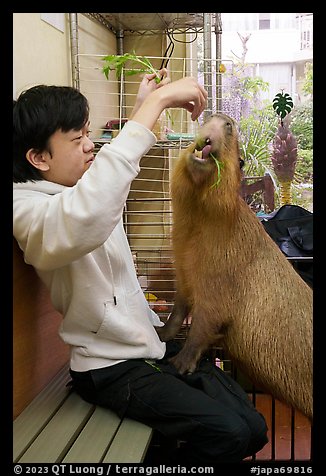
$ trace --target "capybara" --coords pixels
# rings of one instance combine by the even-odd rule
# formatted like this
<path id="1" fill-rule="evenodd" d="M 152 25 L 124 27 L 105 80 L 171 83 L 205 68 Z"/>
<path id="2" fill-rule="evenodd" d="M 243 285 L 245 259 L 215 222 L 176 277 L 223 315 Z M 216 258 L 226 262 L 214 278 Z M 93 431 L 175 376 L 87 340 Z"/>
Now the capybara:
<path id="1" fill-rule="evenodd" d="M 292 406 L 312 420 L 312 290 L 299 275 L 268 234 L 259 220 L 240 195 L 241 174 L 237 126 L 233 119 L 223 114 L 214 114 L 201 127 L 196 142 L 181 152 L 172 174 L 171 187 L 173 218 L 172 240 L 176 274 L 177 290 L 174 308 L 165 326 L 157 330 L 163 342 L 172 339 L 179 330 L 186 315 L 191 315 L 191 326 L 182 350 L 171 360 L 180 373 L 193 372 L 202 354 L 212 345 L 221 342 L 238 368 L 242 368 L 254 383 L 278 399 Z"/>

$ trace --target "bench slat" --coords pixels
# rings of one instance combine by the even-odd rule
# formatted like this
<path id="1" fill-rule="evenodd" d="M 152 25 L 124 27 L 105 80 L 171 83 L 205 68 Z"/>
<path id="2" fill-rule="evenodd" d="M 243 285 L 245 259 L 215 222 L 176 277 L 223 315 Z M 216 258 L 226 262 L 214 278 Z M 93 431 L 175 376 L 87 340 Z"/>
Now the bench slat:
<path id="1" fill-rule="evenodd" d="M 152 436 L 153 430 L 146 425 L 128 418 L 125 418 L 121 424 L 119 429 L 106 455 L 103 460 L 103 463 L 134 463 L 143 462 L 144 458 Z"/>
<path id="2" fill-rule="evenodd" d="M 81 399 L 77 394 L 71 393 L 64 403 L 31 445 L 19 460 L 19 462 L 36 463 L 53 463 L 60 462 L 65 455 L 83 426 L 93 412 L 94 406 Z"/>
<path id="3" fill-rule="evenodd" d="M 69 367 L 65 366 L 44 389 L 14 421 L 14 462 L 31 463 L 56 463 L 61 462 L 68 463 L 95 463 L 99 462 L 138 463 L 143 461 L 152 436 L 152 429 L 141 423 L 126 418 L 121 422 L 120 418 L 112 411 L 89 404 L 67 388 L 66 383 L 70 380 Z"/>
<path id="4" fill-rule="evenodd" d="M 66 365 L 52 380 L 33 400 L 13 422 L 13 457 L 14 463 L 33 440 L 37 436 L 60 406 L 69 393 L 69 389 L 65 386 L 69 379 L 68 368 Z"/>
<path id="5" fill-rule="evenodd" d="M 103 456 L 115 435 L 116 432 L 120 424 L 120 418 L 112 411 L 97 406 L 96 409 L 84 428 L 78 438 L 65 457 L 62 462 L 67 463 L 72 463 L 76 462 L 81 463 L 97 463 L 102 461 Z"/>

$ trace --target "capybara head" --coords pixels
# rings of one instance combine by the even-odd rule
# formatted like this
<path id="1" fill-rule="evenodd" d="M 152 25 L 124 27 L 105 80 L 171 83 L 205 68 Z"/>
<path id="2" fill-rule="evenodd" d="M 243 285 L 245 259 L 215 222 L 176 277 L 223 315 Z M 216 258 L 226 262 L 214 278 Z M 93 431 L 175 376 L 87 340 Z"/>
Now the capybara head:
<path id="1" fill-rule="evenodd" d="M 241 169 L 243 162 L 240 157 L 239 149 L 237 125 L 235 121 L 230 117 L 221 113 L 216 113 L 209 117 L 200 129 L 195 141 L 188 148 L 181 152 L 179 160 L 176 165 L 172 183 L 172 193 L 174 188 L 178 187 L 180 193 L 186 195 L 195 193 L 200 201 L 205 200 L 213 201 L 211 200 L 232 199 L 231 195 L 238 196 L 241 179 Z M 183 188 L 183 192 L 179 188 Z"/>

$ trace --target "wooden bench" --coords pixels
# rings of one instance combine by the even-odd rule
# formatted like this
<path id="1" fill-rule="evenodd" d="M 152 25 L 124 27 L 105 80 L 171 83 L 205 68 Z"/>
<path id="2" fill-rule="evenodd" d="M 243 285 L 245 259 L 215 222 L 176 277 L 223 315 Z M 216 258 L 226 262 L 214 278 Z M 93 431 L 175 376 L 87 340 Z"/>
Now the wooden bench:
<path id="1" fill-rule="evenodd" d="M 127 418 L 120 419 L 114 412 L 88 403 L 83 400 L 66 385 L 71 379 L 66 365 L 33 400 L 13 422 L 13 458 L 15 463 L 142 463 L 151 440 L 153 430 L 146 425 Z"/>

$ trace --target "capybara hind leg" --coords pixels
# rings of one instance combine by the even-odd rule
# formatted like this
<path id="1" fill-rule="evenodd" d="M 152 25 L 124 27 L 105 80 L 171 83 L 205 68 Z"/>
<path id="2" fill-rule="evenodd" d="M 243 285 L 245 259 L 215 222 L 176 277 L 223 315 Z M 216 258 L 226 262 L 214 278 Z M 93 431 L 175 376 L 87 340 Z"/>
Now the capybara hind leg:
<path id="1" fill-rule="evenodd" d="M 161 341 L 165 342 L 173 339 L 176 335 L 178 331 L 179 331 L 184 320 L 189 314 L 189 307 L 184 299 L 177 295 L 175 301 L 173 309 L 166 324 L 162 327 L 156 327 L 156 330 L 159 336 Z"/>
<path id="2" fill-rule="evenodd" d="M 195 371 L 198 362 L 201 356 L 211 345 L 216 343 L 222 336 L 219 332 L 219 328 L 214 320 L 204 319 L 198 314 L 192 314 L 192 318 L 190 330 L 183 347 L 178 354 L 170 359 L 170 361 L 176 368 L 180 374 L 191 373 Z"/>

